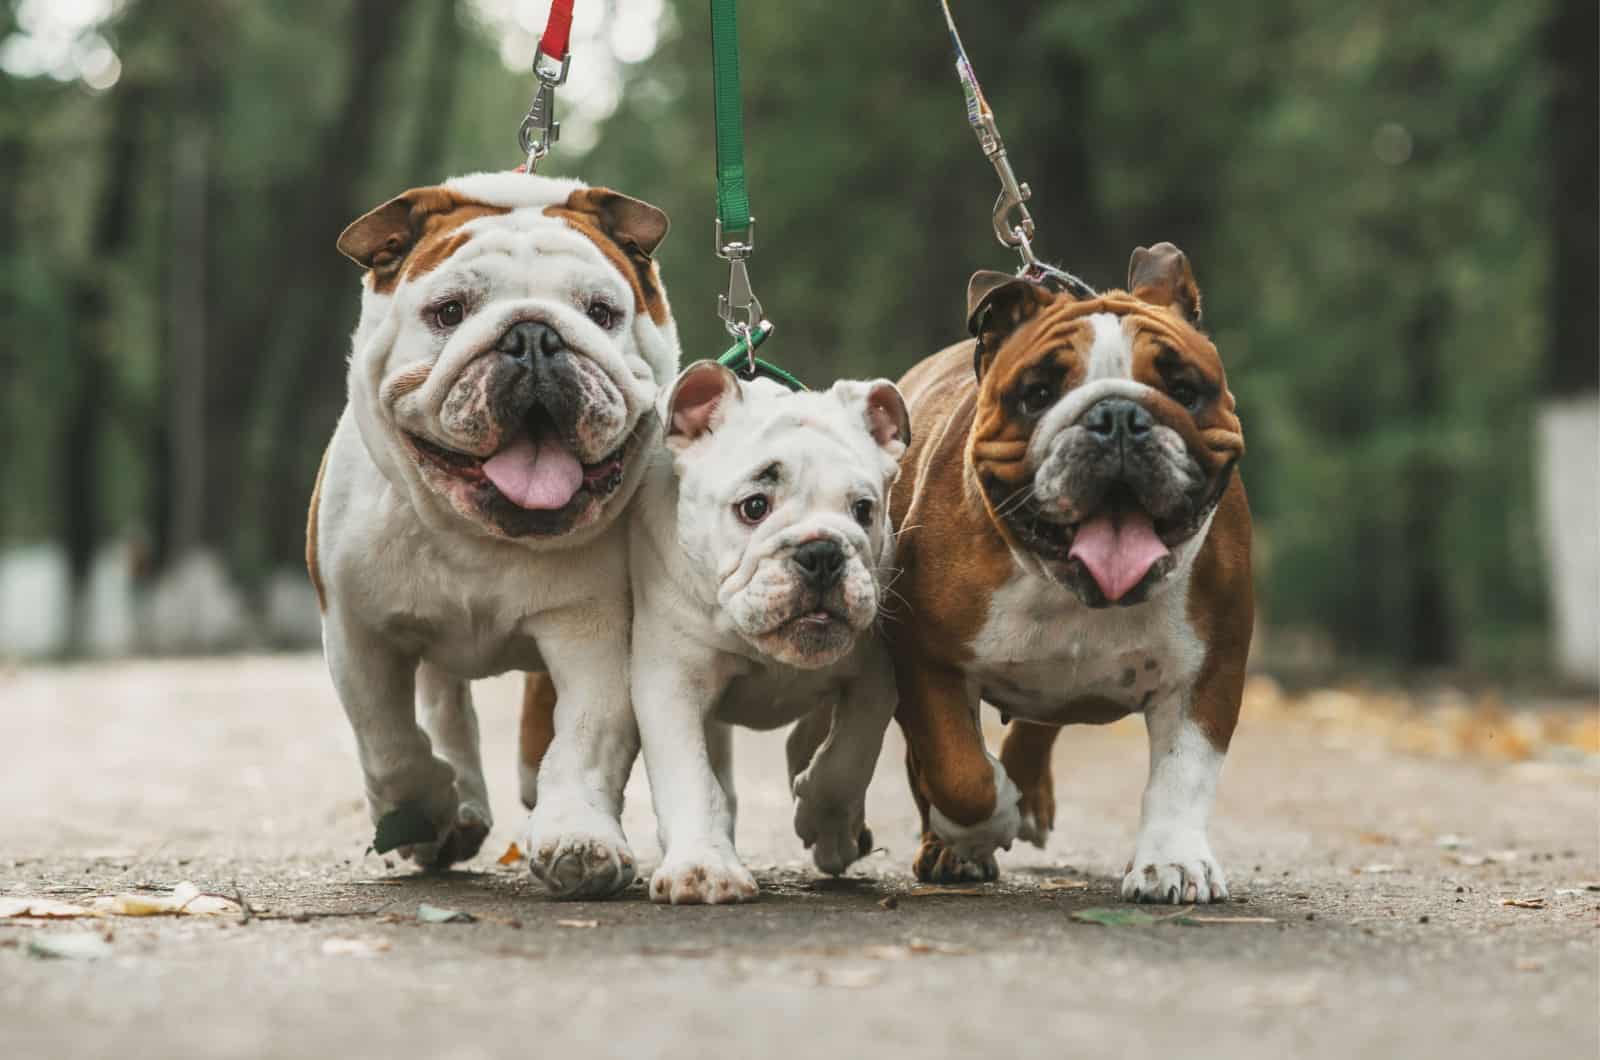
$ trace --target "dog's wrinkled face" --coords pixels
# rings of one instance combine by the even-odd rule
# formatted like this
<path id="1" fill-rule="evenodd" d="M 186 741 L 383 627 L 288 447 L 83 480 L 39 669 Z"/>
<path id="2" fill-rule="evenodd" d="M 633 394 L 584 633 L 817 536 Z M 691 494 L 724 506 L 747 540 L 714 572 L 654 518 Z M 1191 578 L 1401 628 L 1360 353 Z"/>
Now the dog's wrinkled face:
<path id="1" fill-rule="evenodd" d="M 999 273 L 978 273 L 968 291 L 981 391 L 968 455 L 993 516 L 1017 548 L 1091 606 L 1140 603 L 1194 556 L 1243 450 L 1243 438 L 1217 349 L 1198 327 L 1200 300 L 1186 257 L 1170 243 L 1134 252 L 1128 290 L 1081 301 Z"/>
<path id="2" fill-rule="evenodd" d="M 767 379 L 742 384 L 726 367 L 703 361 L 684 371 L 667 400 L 663 418 L 679 481 L 678 540 L 718 601 L 720 616 L 748 643 L 780 663 L 814 669 L 840 660 L 877 618 L 893 553 L 887 498 L 909 439 L 909 418 L 898 390 L 888 380 L 838 382 L 826 392 L 793 393 Z"/>
<path id="3" fill-rule="evenodd" d="M 644 429 L 661 381 L 675 368 L 678 343 L 651 255 L 666 233 L 668 220 L 658 209 L 608 190 L 517 174 L 486 174 L 408 192 L 355 221 L 340 238 L 340 250 L 369 269 L 352 365 L 351 394 L 370 450 L 387 449 L 387 474 L 402 477 L 423 512 L 441 508 L 488 534 L 536 543 L 609 523 L 637 483 Z"/>

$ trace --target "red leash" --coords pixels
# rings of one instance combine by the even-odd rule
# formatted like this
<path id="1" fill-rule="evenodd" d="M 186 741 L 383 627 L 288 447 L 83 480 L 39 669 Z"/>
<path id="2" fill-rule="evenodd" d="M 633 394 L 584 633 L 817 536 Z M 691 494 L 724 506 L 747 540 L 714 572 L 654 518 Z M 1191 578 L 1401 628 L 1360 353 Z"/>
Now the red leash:
<path id="1" fill-rule="evenodd" d="M 554 89 L 566 81 L 571 59 L 569 48 L 571 26 L 573 15 L 573 0 L 553 0 L 545 29 L 534 58 L 533 73 L 540 84 L 519 130 L 519 144 L 526 158 L 524 165 L 530 175 L 560 137 L 560 123 L 554 119 Z"/>
<path id="2" fill-rule="evenodd" d="M 548 18 L 547 25 L 539 45 L 540 51 L 559 63 L 565 60 L 568 52 L 573 11 L 573 0 L 554 0 Z"/>

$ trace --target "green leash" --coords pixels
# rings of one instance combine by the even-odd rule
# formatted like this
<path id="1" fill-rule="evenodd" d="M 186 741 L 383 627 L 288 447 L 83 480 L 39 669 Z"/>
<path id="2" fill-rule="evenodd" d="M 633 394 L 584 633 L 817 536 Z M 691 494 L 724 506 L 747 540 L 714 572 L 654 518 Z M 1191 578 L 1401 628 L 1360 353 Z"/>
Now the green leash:
<path id="1" fill-rule="evenodd" d="M 718 296 L 718 314 L 735 343 L 716 360 L 748 380 L 759 376 L 774 379 L 793 390 L 807 389 L 796 377 L 769 362 L 755 357 L 755 351 L 774 330 L 750 284 L 747 262 L 754 250 L 755 219 L 751 216 L 745 169 L 736 0 L 710 0 L 715 118 L 717 212 L 715 222 L 715 240 L 717 256 L 730 263 L 729 291 Z"/>

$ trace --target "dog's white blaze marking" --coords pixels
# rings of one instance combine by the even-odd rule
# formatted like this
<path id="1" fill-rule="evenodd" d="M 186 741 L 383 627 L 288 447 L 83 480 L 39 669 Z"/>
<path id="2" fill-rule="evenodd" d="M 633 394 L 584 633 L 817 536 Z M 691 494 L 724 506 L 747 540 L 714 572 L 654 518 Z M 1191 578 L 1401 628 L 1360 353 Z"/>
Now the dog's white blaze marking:
<path id="1" fill-rule="evenodd" d="M 1132 340 L 1123 331 L 1120 318 L 1111 313 L 1096 313 L 1086 319 L 1093 333 L 1086 369 L 1085 383 L 1103 379 L 1130 379 L 1132 375 Z"/>

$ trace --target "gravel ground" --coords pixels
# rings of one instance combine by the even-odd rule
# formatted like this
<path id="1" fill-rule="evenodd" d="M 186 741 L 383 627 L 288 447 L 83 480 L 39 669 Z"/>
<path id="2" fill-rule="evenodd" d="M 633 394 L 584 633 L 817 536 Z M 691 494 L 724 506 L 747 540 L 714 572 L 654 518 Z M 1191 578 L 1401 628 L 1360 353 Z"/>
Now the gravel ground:
<path id="1" fill-rule="evenodd" d="M 1284 711 L 1244 719 L 1226 770 L 1212 837 L 1238 901 L 1147 925 L 1107 926 L 1073 919 L 1073 912 L 1114 906 L 1120 868 L 1131 850 L 1146 759 L 1138 723 L 1070 731 L 1057 748 L 1058 828 L 1048 847 L 1002 854 L 1003 881 L 968 894 L 921 894 L 907 872 L 915 826 L 893 731 L 869 801 L 869 821 L 883 847 L 838 883 L 817 879 L 790 831 L 780 735 L 744 734 L 738 745 L 741 850 L 764 888 L 759 902 L 736 908 L 654 908 L 639 887 L 613 902 L 549 903 L 526 873 L 496 864 L 516 824 L 514 678 L 481 684 L 477 690 L 498 825 L 483 854 L 464 871 L 429 878 L 363 853 L 369 834 L 350 737 L 319 659 L 307 656 L 0 670 L 0 900 L 39 896 L 83 904 L 103 895 L 167 892 L 182 881 L 247 900 L 255 915 L 0 922 L 0 1055 L 8 1057 L 490 1057 L 495 1055 L 917 1057 L 972 1054 L 1273 1057 L 1578 1057 L 1600 1056 L 1600 771 L 1583 756 L 1521 763 L 1420 757 L 1348 740 Z M 642 769 L 635 772 L 625 824 L 646 872 L 659 856 Z M 95 961 L 36 957 L 38 945 L 89 932 L 110 936 L 108 956 Z M 422 903 L 474 913 L 475 923 L 419 924 Z M 1270 918 L 1264 922 L 1196 922 L 1199 917 Z"/>

